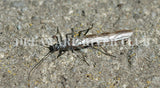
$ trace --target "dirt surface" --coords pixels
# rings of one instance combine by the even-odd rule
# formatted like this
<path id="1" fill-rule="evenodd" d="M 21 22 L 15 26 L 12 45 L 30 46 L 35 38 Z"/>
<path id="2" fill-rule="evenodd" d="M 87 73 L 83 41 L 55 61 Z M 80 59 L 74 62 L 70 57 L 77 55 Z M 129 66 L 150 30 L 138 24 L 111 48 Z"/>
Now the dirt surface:
<path id="1" fill-rule="evenodd" d="M 0 88 L 28 88 L 28 73 L 37 62 L 48 52 L 47 48 L 40 46 L 40 42 L 36 45 L 18 44 L 17 46 L 16 41 L 20 44 L 20 40 L 33 40 L 31 39 L 39 40 L 43 38 L 50 38 L 56 34 L 56 28 L 58 27 L 64 39 L 66 33 L 70 33 L 72 28 L 77 32 L 81 30 L 87 29 L 93 23 L 93 28 L 88 34 L 96 34 L 106 32 L 112 32 L 122 30 L 133 30 L 134 32 L 131 38 L 133 44 L 128 45 L 109 46 L 104 48 L 113 55 L 117 57 L 116 58 L 105 55 L 95 50 L 89 48 L 82 50 L 83 54 L 82 56 L 79 52 L 72 53 L 71 51 L 67 52 L 57 59 L 55 59 L 59 52 L 56 52 L 51 55 L 37 68 L 31 73 L 30 88 L 160 88 L 160 19 L 160 0 L 0 0 Z M 78 54 L 81 58 L 84 54 L 86 59 L 89 64 L 89 66 L 81 59 L 77 57 Z"/>

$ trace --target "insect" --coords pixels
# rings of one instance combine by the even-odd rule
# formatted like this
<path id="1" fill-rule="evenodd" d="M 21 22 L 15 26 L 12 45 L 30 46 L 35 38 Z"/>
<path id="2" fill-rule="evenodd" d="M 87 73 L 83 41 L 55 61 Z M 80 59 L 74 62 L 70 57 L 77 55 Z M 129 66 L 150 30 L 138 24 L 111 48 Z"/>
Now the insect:
<path id="1" fill-rule="evenodd" d="M 123 30 L 111 33 L 104 33 L 97 35 L 96 34 L 88 35 L 87 34 L 89 31 L 90 30 L 93 28 L 93 23 L 88 29 L 84 30 L 78 32 L 78 35 L 75 39 L 74 34 L 75 36 L 73 28 L 71 30 L 72 32 L 65 35 L 67 39 L 63 40 L 62 39 L 61 32 L 60 34 L 58 27 L 57 30 L 57 34 L 60 36 L 55 35 L 52 37 L 56 39 L 57 43 L 49 46 L 50 47 L 46 47 L 50 50 L 49 51 L 38 63 L 34 65 L 32 69 L 30 71 L 28 75 L 28 82 L 30 81 L 30 77 L 33 70 L 39 66 L 47 57 L 49 55 L 57 51 L 59 51 L 59 55 L 58 53 L 57 58 L 64 54 L 67 51 L 71 50 L 72 52 L 77 51 L 81 51 L 79 50 L 84 49 L 90 47 L 93 49 L 95 49 L 101 52 L 106 55 L 108 55 L 114 57 L 116 57 L 108 53 L 102 48 L 105 52 L 103 52 L 103 51 L 93 47 L 96 46 L 101 46 L 105 44 L 106 43 L 114 41 L 116 42 L 119 41 L 126 39 L 127 39 L 134 33 L 130 30 Z M 84 61 L 89 65 L 85 59 L 84 57 L 83 61 Z M 71 38 L 68 37 L 71 36 Z M 27 85 L 30 86 L 30 84 Z"/>

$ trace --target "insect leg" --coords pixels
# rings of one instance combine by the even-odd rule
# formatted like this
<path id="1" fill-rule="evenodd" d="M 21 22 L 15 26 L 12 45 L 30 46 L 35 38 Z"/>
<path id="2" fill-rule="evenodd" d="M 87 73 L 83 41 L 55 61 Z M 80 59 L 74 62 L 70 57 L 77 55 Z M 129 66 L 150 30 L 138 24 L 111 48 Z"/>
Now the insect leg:
<path id="1" fill-rule="evenodd" d="M 69 36 L 70 34 L 73 39 L 74 35 L 74 31 L 72 27 L 71 29 L 71 33 L 66 34 L 65 37 L 66 35 L 66 40 L 67 44 L 66 44 L 67 46 L 70 41 L 69 40 Z M 71 44 L 71 49 L 73 53 L 73 48 Z"/>
<path id="2" fill-rule="evenodd" d="M 56 35 L 53 35 L 52 37 L 54 40 L 55 38 L 58 44 L 59 42 L 59 45 L 62 41 L 62 36 L 60 32 L 59 33 L 59 28 L 57 26 L 57 31 Z M 59 34 L 59 38 L 58 36 Z"/>
<path id="3" fill-rule="evenodd" d="M 57 55 L 57 59 L 58 58 L 65 53 L 65 51 L 59 50 L 59 54 Z"/>
<path id="4" fill-rule="evenodd" d="M 72 39 L 74 36 L 74 30 L 75 29 L 71 28 L 71 33 L 70 33 L 67 35 L 72 35 Z"/>
<path id="5" fill-rule="evenodd" d="M 84 53 L 80 51 L 76 51 L 80 53 L 81 53 L 82 57 L 80 57 L 77 53 L 76 56 L 81 59 L 89 66 L 89 63 L 87 62 L 85 57 L 87 56 L 85 55 L 84 54 Z M 72 51 L 75 53 L 77 52 Z"/>
<path id="6" fill-rule="evenodd" d="M 74 35 L 74 31 L 72 27 L 71 30 L 72 32 L 65 35 L 66 37 L 66 41 L 68 41 L 69 37 L 70 34 L 73 39 Z"/>
<path id="7" fill-rule="evenodd" d="M 60 32 L 58 26 L 57 29 L 57 35 L 58 33 L 60 38 L 59 39 L 57 38 L 58 43 L 60 44 L 62 41 L 62 36 Z"/>
<path id="8" fill-rule="evenodd" d="M 107 50 L 100 46 L 101 49 L 107 54 L 113 57 L 117 57 L 113 55 L 111 55 L 111 54 L 107 52 Z"/>
<path id="9" fill-rule="evenodd" d="M 84 53 L 80 51 L 77 51 L 81 53 L 82 57 L 84 62 L 89 66 L 89 63 L 87 62 L 85 57 L 87 56 L 85 55 L 84 54 Z"/>
<path id="10" fill-rule="evenodd" d="M 89 31 L 90 30 L 93 28 L 93 23 L 88 29 L 79 31 L 78 34 L 79 38 L 81 36 L 82 32 L 86 32 L 82 35 L 85 36 Z"/>

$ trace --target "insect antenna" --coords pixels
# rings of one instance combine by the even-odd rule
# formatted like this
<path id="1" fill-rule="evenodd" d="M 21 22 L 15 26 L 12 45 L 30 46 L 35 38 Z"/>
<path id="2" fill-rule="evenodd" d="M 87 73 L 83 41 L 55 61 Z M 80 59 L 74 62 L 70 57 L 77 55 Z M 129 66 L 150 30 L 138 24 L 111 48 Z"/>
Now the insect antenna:
<path id="1" fill-rule="evenodd" d="M 37 64 L 35 64 L 29 72 L 28 75 L 28 87 L 30 88 L 30 79 L 32 71 L 40 65 L 51 53 L 50 50 Z"/>

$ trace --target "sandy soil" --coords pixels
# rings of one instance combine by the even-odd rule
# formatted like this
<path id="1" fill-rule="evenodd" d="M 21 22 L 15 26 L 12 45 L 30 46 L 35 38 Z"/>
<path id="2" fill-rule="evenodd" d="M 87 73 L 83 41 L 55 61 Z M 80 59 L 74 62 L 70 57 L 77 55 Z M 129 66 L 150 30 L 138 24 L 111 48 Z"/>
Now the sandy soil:
<path id="1" fill-rule="evenodd" d="M 16 45 L 16 41 L 20 42 L 21 38 L 23 41 L 35 39 L 37 42 L 43 38 L 50 38 L 56 34 L 56 28 L 58 27 L 64 39 L 66 33 L 70 33 L 72 28 L 77 32 L 81 30 L 87 29 L 92 23 L 94 24 L 93 28 L 88 34 L 96 34 L 106 32 L 112 32 L 125 29 L 126 30 L 132 30 L 135 32 L 131 38 L 132 42 L 132 46 L 127 45 L 109 46 L 104 48 L 111 54 L 116 56 L 116 58 L 105 55 L 95 50 L 91 49 L 87 49 L 81 50 L 84 54 L 77 52 L 73 53 L 71 51 L 67 52 L 63 55 L 57 59 L 55 59 L 58 54 L 57 51 L 51 55 L 37 68 L 31 73 L 30 88 L 159 88 L 160 86 L 160 38 L 160 0 L 1 0 L 0 3 L 0 88 L 28 88 L 28 82 L 27 80 L 29 72 L 36 63 L 48 52 L 47 48 L 40 46 L 40 42 L 36 44 L 38 45 L 21 44 Z M 81 59 L 77 57 L 77 55 L 81 57 L 84 55 L 86 59 L 89 64 L 89 66 Z"/>

